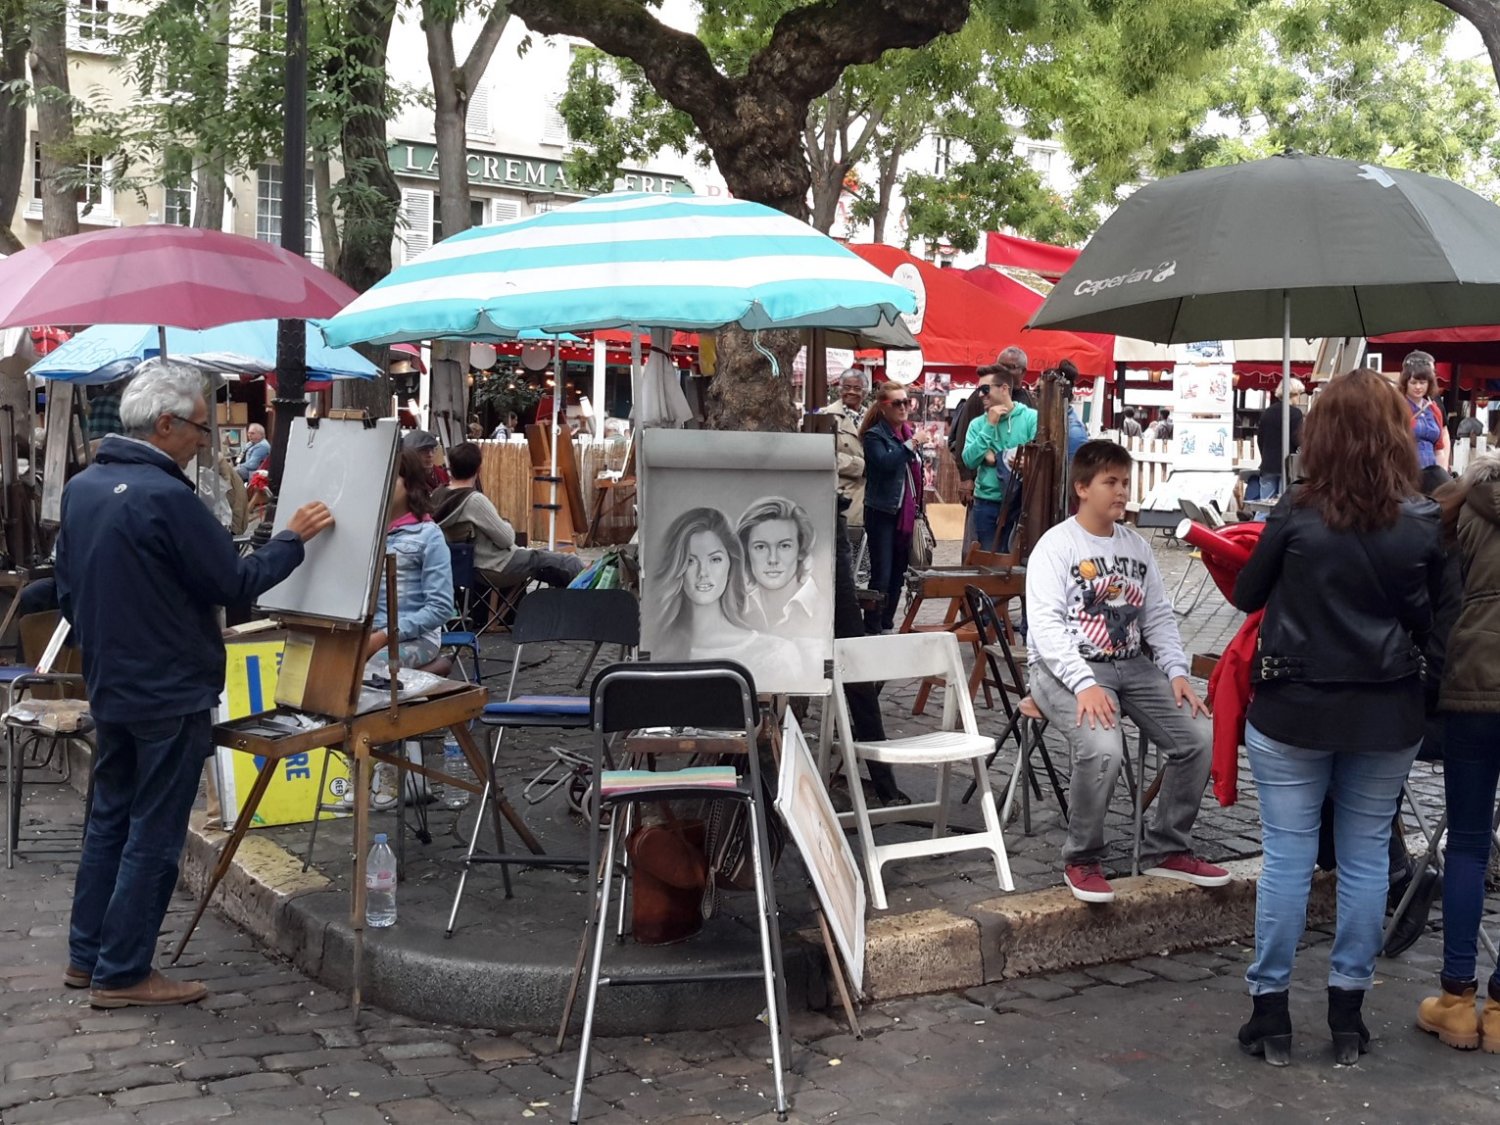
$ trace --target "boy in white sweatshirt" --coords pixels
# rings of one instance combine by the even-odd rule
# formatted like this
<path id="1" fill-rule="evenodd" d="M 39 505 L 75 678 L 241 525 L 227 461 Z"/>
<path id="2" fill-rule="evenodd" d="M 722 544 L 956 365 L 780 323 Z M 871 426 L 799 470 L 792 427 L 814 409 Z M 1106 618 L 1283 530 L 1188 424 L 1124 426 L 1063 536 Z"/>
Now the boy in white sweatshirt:
<path id="1" fill-rule="evenodd" d="M 1080 447 L 1071 465 L 1070 484 L 1079 502 L 1077 515 L 1045 532 L 1028 560 L 1026 586 L 1031 695 L 1054 727 L 1065 733 L 1072 762 L 1068 835 L 1063 851 L 1066 884 L 1078 900 L 1094 903 L 1112 902 L 1115 895 L 1103 872 L 1105 814 L 1126 752 L 1117 720 L 1123 710 L 1161 750 L 1167 760 L 1154 818 L 1145 826 L 1142 847 L 1144 873 L 1212 887 L 1228 883 L 1229 873 L 1194 856 L 1189 841 L 1210 770 L 1212 729 L 1207 709 L 1187 679 L 1188 666 L 1169 599 L 1150 547 L 1140 535 L 1122 524 L 1129 487 L 1131 456 L 1120 444 L 1094 439 Z"/>

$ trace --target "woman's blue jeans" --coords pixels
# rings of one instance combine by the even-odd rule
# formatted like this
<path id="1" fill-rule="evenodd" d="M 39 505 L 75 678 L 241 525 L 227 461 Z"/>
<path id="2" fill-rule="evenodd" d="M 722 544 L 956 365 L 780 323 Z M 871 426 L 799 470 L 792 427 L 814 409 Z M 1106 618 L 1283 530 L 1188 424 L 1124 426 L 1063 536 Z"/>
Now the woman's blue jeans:
<path id="1" fill-rule="evenodd" d="M 865 525 L 870 561 L 869 589 L 886 595 L 883 609 L 868 611 L 865 616 L 866 630 L 872 634 L 892 629 L 907 570 L 912 534 L 898 532 L 898 515 L 866 507 L 865 512 Z"/>
<path id="2" fill-rule="evenodd" d="M 1486 869 L 1492 845 L 1492 832 L 1497 784 L 1500 780 L 1500 713 L 1448 713 L 1446 719 L 1443 766 L 1448 820 L 1443 896 L 1444 950 L 1443 976 L 1456 981 L 1468 981 L 1476 978 L 1477 936 L 1484 906 Z"/>
<path id="3" fill-rule="evenodd" d="M 1333 801 L 1337 873 L 1337 929 L 1330 957 L 1329 986 L 1362 991 L 1371 987 L 1377 955 L 1381 946 L 1388 885 L 1388 846 L 1393 816 L 1417 746 L 1395 751 L 1365 752 L 1304 749 L 1273 740 L 1247 724 L 1246 745 L 1259 799 L 1263 833 L 1263 862 L 1256 903 L 1255 959 L 1245 975 L 1252 996 L 1286 991 L 1289 987 L 1297 946 L 1305 930 L 1308 898 L 1317 855 L 1321 810 L 1325 794 Z"/>

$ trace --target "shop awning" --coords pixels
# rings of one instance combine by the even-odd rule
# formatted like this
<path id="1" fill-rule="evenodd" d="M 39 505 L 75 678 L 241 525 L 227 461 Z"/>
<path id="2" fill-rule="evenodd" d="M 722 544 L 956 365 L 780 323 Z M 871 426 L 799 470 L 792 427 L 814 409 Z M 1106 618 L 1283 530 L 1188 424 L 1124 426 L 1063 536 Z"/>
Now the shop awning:
<path id="1" fill-rule="evenodd" d="M 1072 265 L 1079 255 L 1079 250 L 1047 244 L 997 232 L 989 232 L 986 236 L 986 265 L 1007 268 L 1027 270 L 1054 281 L 1061 277 Z"/>
<path id="2" fill-rule="evenodd" d="M 925 367 L 951 370 L 957 379 L 971 377 L 975 368 L 993 363 L 998 354 L 1008 346 L 1018 346 L 1027 352 L 1031 374 L 1057 366 L 1064 358 L 1071 359 L 1082 374 L 1093 376 L 1109 375 L 1114 367 L 1108 351 L 1074 333 L 1051 331 L 1023 331 L 1032 310 L 976 285 L 964 271 L 938 267 L 895 247 L 879 244 L 850 245 L 849 250 L 918 292 L 918 313 L 910 324 L 921 347 Z"/>

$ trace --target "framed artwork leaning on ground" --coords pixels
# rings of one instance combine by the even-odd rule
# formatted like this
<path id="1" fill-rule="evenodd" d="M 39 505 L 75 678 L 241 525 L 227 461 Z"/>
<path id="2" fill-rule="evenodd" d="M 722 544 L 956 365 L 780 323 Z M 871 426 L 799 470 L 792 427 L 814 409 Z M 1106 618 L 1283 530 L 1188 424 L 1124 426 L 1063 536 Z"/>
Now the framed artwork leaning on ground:
<path id="1" fill-rule="evenodd" d="M 642 433 L 638 456 L 640 506 L 642 656 L 656 661 L 732 659 L 749 669 L 759 692 L 802 695 L 823 694 L 829 689 L 825 669 L 833 654 L 833 548 L 837 497 L 833 435 L 660 430 Z"/>

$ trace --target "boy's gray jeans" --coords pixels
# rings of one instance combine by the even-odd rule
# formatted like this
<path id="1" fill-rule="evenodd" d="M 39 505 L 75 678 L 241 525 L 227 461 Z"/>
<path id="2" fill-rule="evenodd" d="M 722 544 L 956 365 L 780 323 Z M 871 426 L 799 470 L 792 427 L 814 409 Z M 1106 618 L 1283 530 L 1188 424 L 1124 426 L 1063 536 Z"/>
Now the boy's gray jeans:
<path id="1" fill-rule="evenodd" d="M 1072 763 L 1067 840 L 1062 853 L 1066 864 L 1101 862 L 1105 855 L 1104 823 L 1126 749 L 1119 724 L 1119 711 L 1132 719 L 1165 757 L 1165 773 L 1153 816 L 1143 827 L 1142 864 L 1176 852 L 1191 850 L 1190 837 L 1211 769 L 1212 721 L 1202 716 L 1191 717 L 1187 703 L 1178 707 L 1166 675 L 1146 655 L 1116 662 L 1089 662 L 1098 684 L 1113 697 L 1117 711 L 1115 728 L 1076 726 L 1077 697 L 1043 666 L 1032 666 L 1031 694 L 1053 727 L 1065 735 Z"/>

